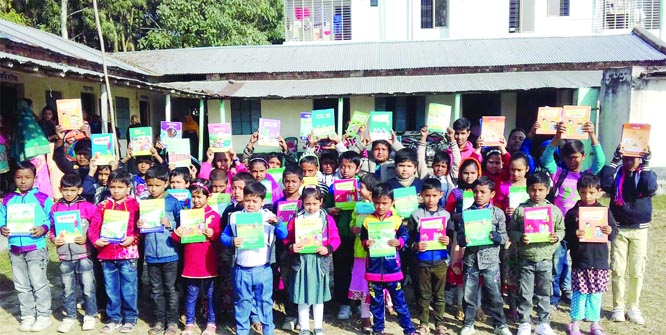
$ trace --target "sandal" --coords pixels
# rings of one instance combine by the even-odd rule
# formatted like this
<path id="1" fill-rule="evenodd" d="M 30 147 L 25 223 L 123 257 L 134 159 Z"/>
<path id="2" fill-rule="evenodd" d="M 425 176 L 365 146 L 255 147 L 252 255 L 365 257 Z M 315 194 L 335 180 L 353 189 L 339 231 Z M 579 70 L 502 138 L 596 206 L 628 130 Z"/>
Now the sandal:
<path id="1" fill-rule="evenodd" d="M 192 324 L 188 324 L 184 327 L 186 328 L 181 332 L 181 335 L 194 335 L 194 325 Z"/>
<path id="2" fill-rule="evenodd" d="M 103 333 L 111 333 L 120 328 L 121 326 L 120 324 L 109 322 L 100 329 L 100 332 Z"/>
<path id="3" fill-rule="evenodd" d="M 263 334 L 263 327 L 261 323 L 257 322 L 251 324 L 251 330 L 259 334 Z"/>
<path id="4" fill-rule="evenodd" d="M 415 334 L 420 335 L 427 335 L 429 332 L 429 327 L 426 325 L 420 325 L 416 330 Z"/>
<path id="5" fill-rule="evenodd" d="M 460 321 L 464 321 L 464 316 L 465 318 L 464 312 L 462 310 L 458 310 L 456 315 L 456 319 Z"/>
<path id="6" fill-rule="evenodd" d="M 136 326 L 136 324 L 132 323 L 124 323 L 120 329 L 119 333 L 130 333 L 134 331 Z"/>
<path id="7" fill-rule="evenodd" d="M 211 324 L 207 324 L 206 329 L 200 334 L 203 335 L 215 335 L 216 333 L 216 325 Z"/>
<path id="8" fill-rule="evenodd" d="M 597 326 L 595 327 L 591 327 L 590 330 L 590 334 L 593 335 L 606 335 L 606 334 L 601 326 Z"/>
<path id="9" fill-rule="evenodd" d="M 148 331 L 148 335 L 161 335 L 163 334 L 165 330 L 164 328 L 164 324 L 157 322 L 159 323 L 155 323 L 153 327 L 151 327 Z"/>
<path id="10" fill-rule="evenodd" d="M 435 331 L 435 335 L 452 335 L 452 333 L 447 330 L 445 326 L 441 325 L 439 326 L 437 326 Z"/>
<path id="11" fill-rule="evenodd" d="M 164 335 L 177 335 L 178 333 L 178 325 L 174 323 L 170 324 L 169 324 L 164 332 Z"/>

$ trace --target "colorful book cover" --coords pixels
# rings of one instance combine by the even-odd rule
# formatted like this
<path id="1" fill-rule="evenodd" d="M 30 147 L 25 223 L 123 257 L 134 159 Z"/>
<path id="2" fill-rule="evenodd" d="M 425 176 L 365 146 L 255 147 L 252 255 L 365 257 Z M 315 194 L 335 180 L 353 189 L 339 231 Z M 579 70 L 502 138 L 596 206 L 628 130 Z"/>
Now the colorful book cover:
<path id="1" fill-rule="evenodd" d="M 277 203 L 277 216 L 279 221 L 287 224 L 297 213 L 299 208 L 300 200 L 293 200 L 291 201 L 281 201 Z"/>
<path id="2" fill-rule="evenodd" d="M 185 189 L 167 189 L 167 193 L 171 195 L 179 201 L 183 207 L 183 208 L 188 209 L 191 207 L 192 197 L 191 193 L 189 190 Z"/>
<path id="3" fill-rule="evenodd" d="M 20 204 L 9 204 L 7 207 L 7 227 L 13 236 L 30 236 L 30 230 L 35 226 L 34 222 L 35 216 L 35 203 L 22 203 Z"/>
<path id="4" fill-rule="evenodd" d="M 464 191 L 463 193 L 462 206 L 463 211 L 468 210 L 474 203 L 474 196 L 472 191 L 471 190 L 469 191 Z"/>
<path id="5" fill-rule="evenodd" d="M 357 179 L 341 179 L 334 181 L 334 193 L 335 207 L 345 210 L 352 210 L 355 208 L 355 204 L 358 200 Z"/>
<path id="6" fill-rule="evenodd" d="M 311 186 L 317 187 L 318 185 L 318 178 L 316 177 L 304 177 L 303 179 L 303 183 L 304 187 L 313 187 Z"/>
<path id="7" fill-rule="evenodd" d="M 98 166 L 103 165 L 110 165 L 115 159 L 115 148 L 112 134 L 91 134 L 91 154 L 93 159 L 96 159 L 96 163 Z"/>
<path id="8" fill-rule="evenodd" d="M 312 124 L 312 116 L 311 112 L 301 112 L 300 117 L 300 138 L 303 140 L 307 140 L 309 136 L 312 132 L 313 125 Z"/>
<path id="9" fill-rule="evenodd" d="M 302 244 L 303 248 L 299 253 L 306 254 L 311 254 L 316 252 L 317 248 L 321 247 L 323 236 L 322 237 L 323 224 L 322 220 L 318 217 L 309 218 L 297 217 L 295 221 L 295 241 Z"/>
<path id="10" fill-rule="evenodd" d="M 7 146 L 4 144 L 0 144 L 0 174 L 7 172 L 10 170 L 9 168 L 7 152 Z"/>
<path id="11" fill-rule="evenodd" d="M 624 123 L 623 128 L 620 150 L 624 156 L 635 157 L 643 157 L 648 153 L 649 149 L 648 150 L 650 136 L 651 126 L 650 124 Z"/>
<path id="12" fill-rule="evenodd" d="M 562 139 L 578 139 L 580 140 L 589 138 L 589 134 L 583 131 L 583 125 L 590 120 L 590 116 L 591 106 L 564 106 L 563 108 L 562 121 L 566 127 L 566 131 L 562 135 Z"/>
<path id="13" fill-rule="evenodd" d="M 392 112 L 375 111 L 370 113 L 369 120 L 369 134 L 371 141 L 382 140 L 389 140 L 392 138 L 393 126 L 393 116 Z"/>
<path id="14" fill-rule="evenodd" d="M 261 182 L 264 187 L 266 188 L 266 192 L 265 201 L 267 204 L 272 204 L 273 200 L 272 195 L 273 188 L 272 187 L 272 182 L 269 180 L 266 179 Z"/>
<path id="15" fill-rule="evenodd" d="M 227 152 L 231 149 L 232 145 L 232 131 L 230 123 L 212 123 L 208 124 L 209 136 L 209 146 L 213 152 Z"/>
<path id="16" fill-rule="evenodd" d="M 222 215 L 227 207 L 231 204 L 231 194 L 227 193 L 212 193 L 207 200 L 208 204 L 214 211 L 220 215 Z"/>
<path id="17" fill-rule="evenodd" d="M 152 127 L 137 127 L 135 128 L 129 128 L 130 142 L 131 147 L 133 156 L 147 155 L 151 155 L 150 149 L 153 147 L 152 138 Z"/>
<path id="18" fill-rule="evenodd" d="M 354 138 L 358 137 L 360 134 L 360 129 L 367 124 L 370 114 L 365 112 L 355 111 L 352 116 L 346 131 L 349 137 Z"/>
<path id="19" fill-rule="evenodd" d="M 259 134 L 258 145 L 265 146 L 279 147 L 279 143 L 278 138 L 280 135 L 281 121 L 275 119 L 259 118 Z"/>
<path id="20" fill-rule="evenodd" d="M 409 187 L 405 187 L 394 189 L 394 195 L 395 201 L 394 205 L 396 209 L 398 215 L 403 218 L 409 218 L 414 211 L 418 208 L 418 199 L 415 186 L 411 186 Z"/>
<path id="21" fill-rule="evenodd" d="M 72 130 L 79 129 L 83 126 L 84 122 L 82 114 L 82 106 L 81 99 L 60 99 L 56 101 L 56 105 L 58 117 L 59 124 L 66 130 Z"/>
<path id="22" fill-rule="evenodd" d="M 475 246 L 480 246 L 493 244 L 493 242 L 490 238 L 490 234 L 493 229 L 492 218 L 492 211 L 488 208 L 483 209 L 471 210 L 464 211 L 462 213 L 465 230 L 465 235 L 469 242 L 467 244 L 468 247 Z"/>
<path id="23" fill-rule="evenodd" d="M 551 207 L 526 207 L 524 210 L 524 232 L 528 237 L 530 243 L 549 242 L 550 240 L 550 235 L 553 231 L 552 215 L 552 211 Z"/>
<path id="24" fill-rule="evenodd" d="M 100 232 L 100 238 L 104 238 L 109 242 L 115 244 L 121 243 L 126 236 L 129 220 L 129 212 L 125 211 L 113 210 L 108 209 L 104 211 L 103 221 Z"/>
<path id="25" fill-rule="evenodd" d="M 509 191 L 509 208 L 517 208 L 521 204 L 529 200 L 529 196 L 527 192 L 527 187 L 521 186 L 510 186 Z"/>
<path id="26" fill-rule="evenodd" d="M 375 210 L 374 205 L 372 202 L 357 202 L 355 206 L 356 215 L 356 219 L 355 226 L 359 228 L 362 228 L 363 223 L 366 217 L 374 213 Z"/>
<path id="27" fill-rule="evenodd" d="M 335 128 L 334 109 L 324 109 L 322 110 L 313 110 L 311 114 L 312 126 L 312 134 L 316 140 L 325 139 L 331 135 L 335 134 Z"/>
<path id="28" fill-rule="evenodd" d="M 451 117 L 451 106 L 445 105 L 444 104 L 430 103 L 428 107 L 428 114 L 427 119 L 428 131 L 433 132 L 446 133 L 448 126 L 449 128 Z"/>
<path id="29" fill-rule="evenodd" d="M 170 144 L 167 150 L 169 163 L 175 165 L 175 167 L 183 167 L 188 168 L 191 164 L 190 142 L 190 138 L 186 138 L 176 139 L 175 138 L 170 140 Z"/>
<path id="30" fill-rule="evenodd" d="M 245 213 L 239 212 L 235 214 L 235 218 L 237 233 L 237 237 L 245 239 L 239 249 L 259 249 L 265 247 L 264 234 L 263 214 L 259 212 L 253 213 Z"/>
<path id="31" fill-rule="evenodd" d="M 388 221 L 372 221 L 368 223 L 368 239 L 374 241 L 374 244 L 369 249 L 369 253 L 370 257 L 380 257 L 395 256 L 396 252 L 396 248 L 388 245 L 388 241 L 395 238 L 395 228 L 392 222 Z"/>
<path id="32" fill-rule="evenodd" d="M 139 200 L 140 212 L 140 219 L 144 225 L 140 229 L 140 233 L 164 232 L 164 227 L 161 219 L 165 217 L 165 199 L 148 199 L 146 200 Z"/>
<path id="33" fill-rule="evenodd" d="M 557 131 L 557 125 L 562 119 L 562 113 L 563 109 L 560 107 L 539 107 L 538 112 L 537 120 L 540 124 L 540 128 L 536 130 L 536 134 L 547 135 L 555 135 Z"/>
<path id="34" fill-rule="evenodd" d="M 203 208 L 198 209 L 185 209 L 180 211 L 181 222 L 179 227 L 182 227 L 181 243 L 185 244 L 189 243 L 206 242 L 206 237 L 203 233 L 206 228 L 205 221 L 205 212 Z"/>
<path id="35" fill-rule="evenodd" d="M 278 185 L 283 186 L 283 174 L 285 170 L 285 167 L 279 167 L 281 168 L 276 168 L 268 169 L 267 172 L 275 181 Z"/>
<path id="36" fill-rule="evenodd" d="M 428 246 L 426 250 L 443 250 L 447 248 L 447 246 L 439 242 L 439 236 L 446 236 L 446 226 L 447 222 L 445 217 L 429 217 L 427 218 L 421 218 L 419 221 L 419 233 L 421 242 L 426 242 Z"/>
<path id="37" fill-rule="evenodd" d="M 71 210 L 73 211 L 53 212 L 53 218 L 54 224 L 56 237 L 63 238 L 65 243 L 75 243 L 75 238 L 83 235 L 81 227 L 81 219 L 79 210 Z"/>
<path id="38" fill-rule="evenodd" d="M 597 243 L 607 243 L 609 239 L 608 235 L 604 234 L 601 230 L 602 227 L 608 225 L 608 207 L 579 207 L 579 214 L 578 219 L 579 225 L 579 229 L 585 231 L 585 237 L 580 238 L 580 242 Z"/>
<path id="39" fill-rule="evenodd" d="M 160 141 L 165 148 L 168 148 L 171 139 L 182 139 L 182 123 L 180 122 L 161 121 L 160 128 Z"/>
<path id="40" fill-rule="evenodd" d="M 482 126 L 481 137 L 483 138 L 484 146 L 490 146 L 490 147 L 502 145 L 501 140 L 504 136 L 505 124 L 505 116 L 482 116 Z"/>

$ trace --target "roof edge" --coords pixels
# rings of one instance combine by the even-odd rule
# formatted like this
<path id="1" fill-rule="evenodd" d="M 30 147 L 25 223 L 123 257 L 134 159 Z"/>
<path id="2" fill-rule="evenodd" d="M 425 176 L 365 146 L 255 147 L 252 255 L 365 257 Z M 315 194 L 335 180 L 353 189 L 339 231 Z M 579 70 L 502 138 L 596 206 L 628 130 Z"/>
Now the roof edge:
<path id="1" fill-rule="evenodd" d="M 633 28 L 632 33 L 637 36 L 642 40 L 663 54 L 666 54 L 666 43 L 658 37 L 650 32 L 642 26 L 638 25 Z"/>

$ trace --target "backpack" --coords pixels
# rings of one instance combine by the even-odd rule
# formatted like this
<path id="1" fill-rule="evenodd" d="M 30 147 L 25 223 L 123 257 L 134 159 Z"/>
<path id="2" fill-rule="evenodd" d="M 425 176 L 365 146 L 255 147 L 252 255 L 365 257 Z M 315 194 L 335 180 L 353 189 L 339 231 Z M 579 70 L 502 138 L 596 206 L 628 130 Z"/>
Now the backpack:
<path id="1" fill-rule="evenodd" d="M 558 192 L 561 187 L 567 176 L 569 171 L 566 169 L 561 169 L 556 181 L 552 188 L 550 189 L 549 193 L 546 197 L 546 198 L 550 203 L 554 203 L 554 201 L 558 194 Z"/>

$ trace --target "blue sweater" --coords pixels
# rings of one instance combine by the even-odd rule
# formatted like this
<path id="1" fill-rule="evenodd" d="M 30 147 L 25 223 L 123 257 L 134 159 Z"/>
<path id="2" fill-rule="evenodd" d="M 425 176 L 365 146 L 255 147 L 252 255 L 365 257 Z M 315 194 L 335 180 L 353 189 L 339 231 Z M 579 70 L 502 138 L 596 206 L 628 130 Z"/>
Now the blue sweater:
<path id="1" fill-rule="evenodd" d="M 145 256 L 146 262 L 150 264 L 155 263 L 164 263 L 176 261 L 178 260 L 178 253 L 175 245 L 171 238 L 171 232 L 176 229 L 180 222 L 180 212 L 182 208 L 180 203 L 177 199 L 170 195 L 166 195 L 164 199 L 165 203 L 165 213 L 171 225 L 171 229 L 165 229 L 161 232 L 143 233 L 145 244 Z"/>
<path id="2" fill-rule="evenodd" d="M 19 235 L 11 234 L 8 240 L 11 252 L 20 253 L 40 249 L 46 247 L 46 236 L 49 230 L 50 224 L 50 213 L 53 205 L 53 201 L 49 197 L 43 193 L 39 192 L 37 188 L 33 188 L 24 194 L 17 192 L 11 193 L 5 197 L 0 208 L 0 227 L 7 226 L 8 210 L 9 206 L 21 204 L 34 204 L 34 226 L 42 226 L 45 232 L 44 236 L 34 237 L 27 235 Z"/>
<path id="3" fill-rule="evenodd" d="M 423 205 L 420 205 L 418 209 L 411 214 L 408 227 L 413 243 L 420 243 L 420 234 L 419 223 L 421 218 L 438 217 L 445 217 L 447 223 L 445 229 L 447 235 L 451 238 L 454 231 L 454 225 L 450 218 L 450 213 L 443 208 L 439 208 L 433 212 L 428 211 Z M 424 252 L 415 252 L 419 261 L 419 266 L 431 266 L 440 264 L 448 260 L 449 254 L 447 249 L 440 250 L 428 250 Z"/>

